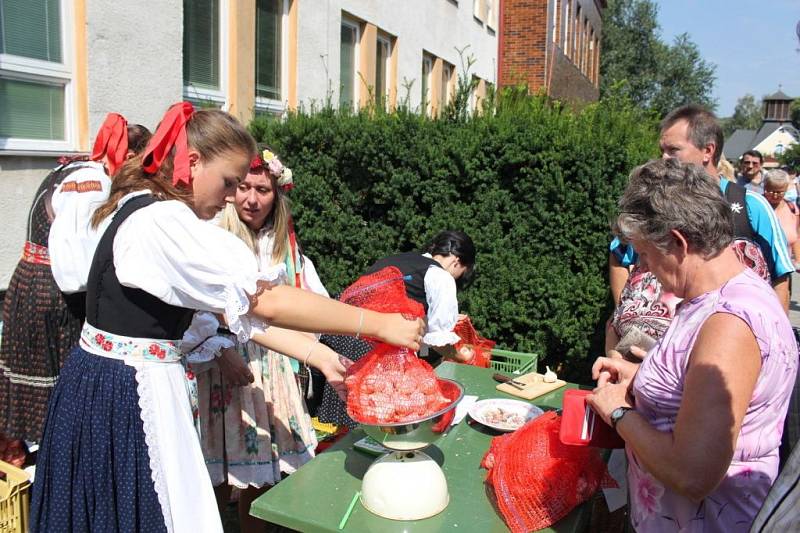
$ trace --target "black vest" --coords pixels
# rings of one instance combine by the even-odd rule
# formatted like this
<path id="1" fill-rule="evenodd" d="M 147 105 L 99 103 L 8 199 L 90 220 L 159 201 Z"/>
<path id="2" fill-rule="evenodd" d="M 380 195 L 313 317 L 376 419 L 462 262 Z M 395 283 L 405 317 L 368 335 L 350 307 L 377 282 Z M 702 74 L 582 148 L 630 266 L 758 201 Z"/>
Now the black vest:
<path id="1" fill-rule="evenodd" d="M 407 296 L 412 299 L 422 304 L 427 314 L 428 307 L 424 283 L 424 277 L 429 267 L 434 266 L 442 269 L 439 263 L 418 253 L 410 252 L 387 257 L 380 260 L 367 269 L 366 274 L 371 274 L 389 266 L 393 266 L 399 269 L 404 276 L 404 280 Z"/>
<path id="2" fill-rule="evenodd" d="M 87 322 L 98 329 L 111 333 L 131 337 L 174 340 L 182 338 L 191 321 L 193 310 L 170 305 L 142 290 L 122 286 L 116 275 L 113 259 L 113 242 L 119 227 L 132 213 L 155 202 L 153 196 L 143 195 L 130 200 L 115 214 L 111 223 L 100 240 L 94 256 L 88 279 L 86 299 Z"/>
<path id="3" fill-rule="evenodd" d="M 746 204 L 746 188 L 735 182 L 729 181 L 724 195 L 727 202 L 732 206 L 737 206 L 732 209 L 734 224 L 734 239 L 745 239 L 752 242 L 755 241 L 754 234 L 747 211 Z"/>

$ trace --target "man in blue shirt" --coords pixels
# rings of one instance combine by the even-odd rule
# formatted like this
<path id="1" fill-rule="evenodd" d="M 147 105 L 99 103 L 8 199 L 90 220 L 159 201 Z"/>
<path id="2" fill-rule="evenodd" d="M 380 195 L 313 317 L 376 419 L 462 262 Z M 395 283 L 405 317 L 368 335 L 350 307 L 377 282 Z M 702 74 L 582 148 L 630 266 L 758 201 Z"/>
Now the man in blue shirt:
<path id="1" fill-rule="evenodd" d="M 660 148 L 663 158 L 674 157 L 685 163 L 693 163 L 705 169 L 707 173 L 719 182 L 721 193 L 730 199 L 728 188 L 737 186 L 718 174 L 717 165 L 722 154 L 723 138 L 722 130 L 713 114 L 698 105 L 687 105 L 674 110 L 661 122 Z M 794 270 L 784 233 L 771 207 L 762 195 L 747 191 L 744 195 L 744 206 L 735 201 L 730 204 L 735 216 L 743 210 L 746 212 L 753 240 L 765 262 L 764 268 L 768 268 L 770 281 L 779 299 L 787 312 L 789 304 L 789 277 Z M 620 295 L 628 277 L 629 267 L 637 261 L 636 253 L 630 245 L 622 245 L 617 238 L 610 244 L 609 275 L 612 294 L 615 304 L 619 304 Z M 760 259 L 756 259 L 751 267 L 758 270 Z"/>

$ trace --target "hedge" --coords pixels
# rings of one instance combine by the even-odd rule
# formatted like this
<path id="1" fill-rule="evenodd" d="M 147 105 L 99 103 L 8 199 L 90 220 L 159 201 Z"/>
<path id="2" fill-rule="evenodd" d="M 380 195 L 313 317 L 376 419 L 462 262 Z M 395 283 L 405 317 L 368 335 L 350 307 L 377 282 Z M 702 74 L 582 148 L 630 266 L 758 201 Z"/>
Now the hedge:
<path id="1" fill-rule="evenodd" d="M 607 283 L 609 221 L 630 170 L 656 154 L 656 124 L 623 101 L 605 101 L 574 111 L 541 97 L 507 95 L 486 113 L 465 119 L 432 120 L 405 109 L 389 114 L 370 109 L 356 114 L 325 109 L 315 113 L 292 113 L 282 121 L 259 117 L 249 126 L 256 139 L 271 146 L 294 172 L 296 187 L 291 194 L 298 233 L 307 255 L 313 259 L 328 290 L 336 294 L 379 257 L 420 248 L 440 229 L 461 229 L 471 235 L 478 248 L 476 283 L 459 295 L 462 312 L 470 314 L 479 331 L 505 348 L 538 353 L 541 361 L 564 368 L 568 377 L 585 379 L 585 359 L 602 346 L 603 325 L 610 310 Z"/>

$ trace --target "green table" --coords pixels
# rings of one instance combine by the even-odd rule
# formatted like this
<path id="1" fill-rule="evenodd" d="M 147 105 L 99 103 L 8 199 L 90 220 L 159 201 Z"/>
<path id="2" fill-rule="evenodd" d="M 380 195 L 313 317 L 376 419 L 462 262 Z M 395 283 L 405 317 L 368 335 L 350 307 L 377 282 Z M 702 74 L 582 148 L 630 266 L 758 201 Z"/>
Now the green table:
<path id="1" fill-rule="evenodd" d="M 449 506 L 439 515 L 420 521 L 395 521 L 382 518 L 370 513 L 358 502 L 343 531 L 364 533 L 425 532 L 455 531 L 488 533 L 509 531 L 488 499 L 484 482 L 486 471 L 480 468 L 480 462 L 496 432 L 477 424 L 467 424 L 467 417 L 448 431 L 436 444 L 425 449 L 426 453 L 439 462 L 447 479 L 450 496 Z M 301 532 L 335 532 L 353 496 L 361 488 L 361 479 L 375 457 L 353 449 L 352 444 L 365 434 L 359 429 L 352 432 L 256 500 L 251 507 L 251 515 Z M 445 362 L 435 370 L 442 377 L 454 379 L 464 386 L 466 394 L 476 395 L 481 399 L 495 397 L 514 397 L 495 390 L 496 383 L 492 379 L 493 370 Z M 588 523 L 588 504 L 583 504 L 547 531 L 570 532 L 583 530 Z M 560 408 L 564 389 L 578 387 L 569 383 L 567 386 L 535 399 L 533 403 L 544 408 Z"/>

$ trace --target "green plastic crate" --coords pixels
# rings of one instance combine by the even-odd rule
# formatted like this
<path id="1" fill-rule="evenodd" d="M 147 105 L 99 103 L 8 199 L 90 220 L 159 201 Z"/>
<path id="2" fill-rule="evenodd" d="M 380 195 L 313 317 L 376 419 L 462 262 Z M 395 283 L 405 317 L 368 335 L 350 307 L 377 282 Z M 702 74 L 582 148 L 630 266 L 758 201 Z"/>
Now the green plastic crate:
<path id="1" fill-rule="evenodd" d="M 535 370 L 538 359 L 537 354 L 517 352 L 494 348 L 491 353 L 491 358 L 490 365 L 492 369 L 502 372 L 516 374 L 523 374 Z"/>

